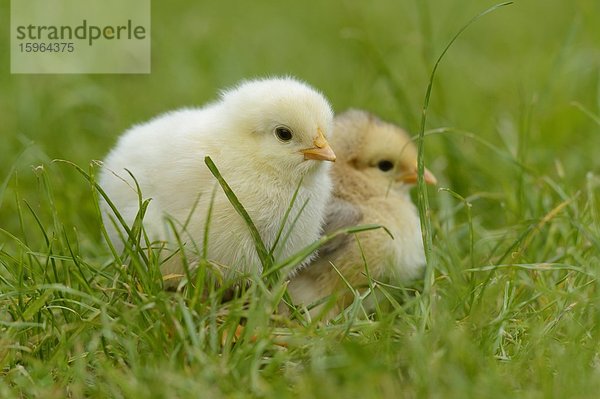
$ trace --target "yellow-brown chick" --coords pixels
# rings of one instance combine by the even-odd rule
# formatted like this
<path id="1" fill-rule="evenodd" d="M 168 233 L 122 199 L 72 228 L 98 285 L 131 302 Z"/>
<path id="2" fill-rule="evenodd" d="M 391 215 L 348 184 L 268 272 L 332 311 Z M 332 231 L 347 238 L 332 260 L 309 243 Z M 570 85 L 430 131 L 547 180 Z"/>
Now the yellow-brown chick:
<path id="1" fill-rule="evenodd" d="M 384 226 L 393 234 L 393 239 L 382 229 L 359 233 L 355 236 L 338 237 L 320 250 L 318 257 L 291 280 L 288 289 L 295 304 L 308 305 L 333 294 L 337 299 L 335 306 L 328 313 L 326 318 L 330 318 L 345 308 L 353 299 L 353 295 L 331 264 L 333 264 L 354 289 L 368 286 L 365 263 L 372 278 L 398 284 L 404 284 L 422 275 L 425 264 L 425 260 L 418 212 L 409 195 L 409 190 L 417 182 L 417 150 L 407 133 L 397 126 L 383 121 L 365 111 L 351 110 L 336 117 L 334 123 L 334 133 L 330 142 L 337 155 L 337 161 L 331 170 L 335 189 L 326 209 L 325 235 L 343 227 L 365 224 L 379 224 Z M 424 173 L 425 183 L 436 184 L 435 176 L 427 168 Z M 310 310 L 313 316 L 321 311 L 319 306 Z"/>

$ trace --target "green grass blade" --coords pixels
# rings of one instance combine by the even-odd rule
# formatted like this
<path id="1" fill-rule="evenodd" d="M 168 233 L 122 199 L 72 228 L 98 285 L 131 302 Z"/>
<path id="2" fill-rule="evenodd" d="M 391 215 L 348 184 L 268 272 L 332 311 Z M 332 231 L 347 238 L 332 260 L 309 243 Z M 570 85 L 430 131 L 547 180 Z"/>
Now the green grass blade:
<path id="1" fill-rule="evenodd" d="M 253 239 L 257 253 L 263 267 L 263 271 L 270 270 L 273 263 L 273 260 L 266 248 L 258 230 L 247 212 L 229 185 L 224 179 L 216 166 L 210 157 L 206 156 L 205 159 L 205 163 L 220 185 L 228 199 L 236 211 L 243 219 L 246 224 Z"/>
<path id="2" fill-rule="evenodd" d="M 273 266 L 272 269 L 266 271 L 262 276 L 266 277 L 283 269 L 290 268 L 299 264 L 322 246 L 333 239 L 342 234 L 350 234 L 379 229 L 383 229 L 393 238 L 390 231 L 384 226 L 372 224 L 367 224 L 363 225 L 355 226 L 340 229 L 330 234 L 323 236 L 308 246 L 295 253 L 287 259 Z"/>
<path id="3" fill-rule="evenodd" d="M 278 245 L 290 214 L 296 201 L 298 193 L 301 187 L 304 178 L 301 178 L 293 194 L 289 205 L 285 213 L 279 228 L 272 246 L 269 251 L 269 255 L 272 257 L 274 256 L 274 252 Z M 288 230 L 288 235 L 292 230 L 294 225 L 306 205 L 306 202 L 294 220 L 294 221 Z M 283 242 L 285 243 L 288 236 L 286 234 L 286 238 Z"/>
<path id="4" fill-rule="evenodd" d="M 424 152 L 425 148 L 424 143 L 424 137 L 427 118 L 427 114 L 434 80 L 436 72 L 440 63 L 452 45 L 465 30 L 480 18 L 502 7 L 512 4 L 512 2 L 505 2 L 493 6 L 487 9 L 473 18 L 458 31 L 445 47 L 437 59 L 431 72 L 426 91 L 422 112 L 418 140 L 418 158 L 417 165 L 418 169 L 417 190 L 418 207 L 427 263 L 425 276 L 423 297 L 427 298 L 432 288 L 434 281 L 433 243 L 431 222 L 429 213 L 430 211 L 429 201 L 424 179 Z M 423 326 L 428 322 L 427 317 L 425 317 Z"/>

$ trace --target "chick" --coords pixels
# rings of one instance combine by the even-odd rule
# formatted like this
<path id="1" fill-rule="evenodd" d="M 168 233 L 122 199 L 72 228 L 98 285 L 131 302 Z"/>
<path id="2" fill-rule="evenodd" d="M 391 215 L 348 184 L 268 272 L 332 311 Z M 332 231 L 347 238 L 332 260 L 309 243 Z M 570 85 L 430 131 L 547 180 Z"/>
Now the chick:
<path id="1" fill-rule="evenodd" d="M 415 145 L 405 131 L 392 124 L 384 122 L 364 111 L 352 110 L 336 117 L 334 123 L 334 134 L 331 143 L 339 158 L 332 169 L 334 191 L 327 208 L 325 233 L 330 233 L 340 228 L 362 224 L 379 224 L 385 226 L 392 235 L 393 239 L 382 229 L 359 233 L 355 236 L 338 237 L 320 250 L 317 258 L 290 281 L 288 289 L 294 303 L 308 305 L 330 295 L 336 296 L 337 301 L 326 317 L 330 318 L 347 306 L 353 299 L 353 295 L 331 264 L 335 266 L 354 289 L 368 285 L 365 267 L 366 262 L 370 276 L 374 279 L 400 284 L 409 282 L 423 273 L 425 262 L 418 212 L 409 195 L 409 190 L 417 182 L 417 153 Z M 425 168 L 424 179 L 427 184 L 436 184 L 436 179 L 431 172 Z M 317 306 L 310 311 L 313 316 L 319 313 L 321 307 Z"/>
<path id="2" fill-rule="evenodd" d="M 144 219 L 144 228 L 151 241 L 165 246 L 165 255 L 179 250 L 174 232 L 167 219 L 173 221 L 184 247 L 187 258 L 193 262 L 203 256 L 219 267 L 225 279 L 233 279 L 240 274 L 261 272 L 262 267 L 247 225 L 232 206 L 205 164 L 205 157 L 209 155 L 252 219 L 267 249 L 271 249 L 295 191 L 299 186 L 297 197 L 282 236 L 287 238 L 284 243 L 280 241 L 274 253 L 275 260 L 286 258 L 318 238 L 332 186 L 328 171 L 329 165 L 336 157 L 327 140 L 332 129 L 333 113 L 330 105 L 324 96 L 303 82 L 288 77 L 245 81 L 233 88 L 222 92 L 218 100 L 203 107 L 173 111 L 136 126 L 125 132 L 104 161 L 99 182 L 126 222 L 131 225 L 140 208 L 136 183 L 128 171 L 135 177 L 143 198 L 151 198 Z M 101 200 L 104 221 L 112 241 L 122 248 L 123 232 L 106 202 Z M 178 255 L 161 265 L 163 276 L 182 276 L 183 266 Z M 202 253 L 205 227 L 209 230 L 207 253 Z M 208 213 L 212 202 L 212 211 L 207 227 Z M 293 229 L 289 227 L 297 216 Z"/>

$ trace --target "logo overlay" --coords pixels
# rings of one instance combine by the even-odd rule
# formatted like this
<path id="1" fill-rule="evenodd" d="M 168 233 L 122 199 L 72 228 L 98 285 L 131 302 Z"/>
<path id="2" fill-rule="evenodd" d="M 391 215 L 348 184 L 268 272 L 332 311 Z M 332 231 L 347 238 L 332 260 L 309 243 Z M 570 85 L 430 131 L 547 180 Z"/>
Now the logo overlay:
<path id="1" fill-rule="evenodd" d="M 11 73 L 34 74 L 134 73 L 139 74 L 150 73 L 151 36 L 150 27 L 150 0 L 11 0 Z"/>

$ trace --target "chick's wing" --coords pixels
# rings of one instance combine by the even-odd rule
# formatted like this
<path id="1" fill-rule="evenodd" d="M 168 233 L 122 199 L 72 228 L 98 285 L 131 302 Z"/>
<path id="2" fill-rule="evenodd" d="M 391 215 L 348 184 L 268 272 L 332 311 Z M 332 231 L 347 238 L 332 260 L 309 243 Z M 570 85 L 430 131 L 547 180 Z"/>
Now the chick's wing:
<path id="1" fill-rule="evenodd" d="M 363 214 L 360 207 L 338 197 L 333 196 L 327 206 L 324 227 L 324 234 L 330 234 L 342 228 L 353 226 L 360 224 Z M 349 235 L 340 235 L 321 247 L 319 251 L 319 256 L 326 256 L 332 254 L 346 246 L 350 240 Z"/>

